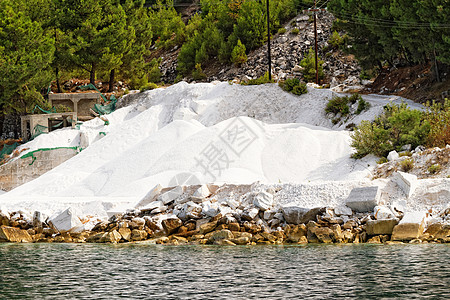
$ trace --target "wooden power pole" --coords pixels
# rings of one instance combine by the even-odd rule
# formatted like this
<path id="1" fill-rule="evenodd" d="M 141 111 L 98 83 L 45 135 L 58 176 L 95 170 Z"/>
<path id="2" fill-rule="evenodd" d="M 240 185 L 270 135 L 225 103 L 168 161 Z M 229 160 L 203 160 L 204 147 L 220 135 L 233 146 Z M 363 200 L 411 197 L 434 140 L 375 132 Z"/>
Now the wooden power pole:
<path id="1" fill-rule="evenodd" d="M 271 63 L 271 54 L 270 35 L 270 24 L 269 5 L 269 0 L 266 1 L 267 5 L 267 27 L 268 45 L 268 70 L 269 78 L 270 82 L 272 80 Z"/>
<path id="2" fill-rule="evenodd" d="M 315 46 L 315 60 L 316 80 L 316 84 L 319 84 L 319 78 L 318 59 L 318 42 L 317 23 L 317 12 L 322 11 L 326 11 L 326 9 L 317 9 L 316 0 L 314 2 L 314 7 L 315 8 L 306 10 L 308 12 L 313 12 L 314 16 L 314 26 Z"/>

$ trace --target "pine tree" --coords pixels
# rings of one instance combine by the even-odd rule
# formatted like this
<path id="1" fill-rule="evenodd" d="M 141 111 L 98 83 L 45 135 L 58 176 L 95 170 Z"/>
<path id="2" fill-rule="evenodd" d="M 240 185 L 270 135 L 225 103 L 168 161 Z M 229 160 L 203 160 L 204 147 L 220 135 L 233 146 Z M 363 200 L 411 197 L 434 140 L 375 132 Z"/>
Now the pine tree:
<path id="1" fill-rule="evenodd" d="M 17 0 L 2 0 L 0 3 L 0 109 L 4 112 L 15 112 L 23 113 L 34 104 L 43 104 L 43 100 L 42 96 L 39 92 L 51 82 L 51 71 L 50 64 L 53 58 L 54 50 L 54 43 L 50 34 L 43 29 L 41 24 L 37 21 L 32 19 L 23 8 L 25 3 Z"/>
<path id="2" fill-rule="evenodd" d="M 90 83 L 94 84 L 96 72 L 100 70 L 107 71 L 113 70 L 122 64 L 121 59 L 128 48 L 134 33 L 127 30 L 125 13 L 121 5 L 112 0 L 71 0 L 61 1 L 60 5 L 61 29 L 66 35 L 66 41 L 71 62 L 80 68 L 86 70 L 90 75 Z"/>

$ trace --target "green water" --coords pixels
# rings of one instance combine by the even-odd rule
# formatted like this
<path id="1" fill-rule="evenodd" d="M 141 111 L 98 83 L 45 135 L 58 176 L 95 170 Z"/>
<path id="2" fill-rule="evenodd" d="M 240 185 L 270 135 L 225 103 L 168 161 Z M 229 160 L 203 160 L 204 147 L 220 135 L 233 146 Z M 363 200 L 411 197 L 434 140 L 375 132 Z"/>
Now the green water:
<path id="1" fill-rule="evenodd" d="M 335 245 L 226 247 L 220 246 L 185 246 L 62 244 L 0 244 L 0 299 L 113 299 L 117 298 L 136 299 L 326 299 L 346 298 L 373 299 L 450 299 L 450 245 Z"/>

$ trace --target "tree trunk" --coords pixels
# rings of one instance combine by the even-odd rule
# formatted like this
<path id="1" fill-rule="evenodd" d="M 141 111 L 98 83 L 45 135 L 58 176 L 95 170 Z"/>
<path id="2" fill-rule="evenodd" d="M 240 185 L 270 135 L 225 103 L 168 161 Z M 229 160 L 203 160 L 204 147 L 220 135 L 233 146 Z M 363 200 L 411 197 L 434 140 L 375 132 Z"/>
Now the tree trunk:
<path id="1" fill-rule="evenodd" d="M 92 65 L 90 73 L 90 83 L 94 85 L 95 85 L 95 65 L 93 62 Z"/>
<path id="2" fill-rule="evenodd" d="M 55 71 L 56 75 L 56 79 L 57 89 L 57 93 L 62 93 L 62 92 L 59 79 L 59 69 L 57 66 Z"/>
<path id="3" fill-rule="evenodd" d="M 115 80 L 115 69 L 113 69 L 110 71 L 109 86 L 108 92 L 112 92 L 113 91 L 113 87 Z"/>

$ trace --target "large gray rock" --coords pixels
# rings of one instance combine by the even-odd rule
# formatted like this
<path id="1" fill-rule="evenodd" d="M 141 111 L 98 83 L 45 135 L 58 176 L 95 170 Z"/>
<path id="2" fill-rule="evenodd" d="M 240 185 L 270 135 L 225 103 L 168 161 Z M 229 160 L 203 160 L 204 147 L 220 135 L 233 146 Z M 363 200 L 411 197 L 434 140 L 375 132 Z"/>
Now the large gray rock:
<path id="1" fill-rule="evenodd" d="M 379 202 L 380 196 L 380 190 L 378 186 L 373 186 L 369 187 L 354 188 L 351 192 L 345 202 L 346 206 L 350 207 L 353 211 L 360 212 L 372 212 Z"/>
<path id="2" fill-rule="evenodd" d="M 417 186 L 417 176 L 399 171 L 394 174 L 393 179 L 393 180 L 401 189 L 407 196 L 409 199 L 414 192 Z"/>
<path id="3" fill-rule="evenodd" d="M 71 208 L 69 208 L 57 216 L 48 221 L 49 225 L 56 231 L 61 232 L 65 232 L 73 230 L 76 230 L 77 228 L 81 228 L 83 225 L 79 218 L 75 215 Z"/>
<path id="4" fill-rule="evenodd" d="M 282 209 L 283 216 L 286 222 L 290 224 L 301 224 L 300 220 L 309 210 L 310 209 L 294 206 L 285 206 L 287 207 L 282 207 L 281 211 Z"/>
<path id="5" fill-rule="evenodd" d="M 174 200 L 182 195 L 184 191 L 184 187 L 182 186 L 178 186 L 162 194 L 158 197 L 158 200 L 162 201 L 165 205 L 172 202 Z"/>
<path id="6" fill-rule="evenodd" d="M 273 195 L 267 192 L 259 192 L 259 193 L 255 195 L 253 199 L 253 203 L 255 206 L 256 207 L 263 211 L 265 211 L 269 209 L 273 206 Z"/>
<path id="7" fill-rule="evenodd" d="M 162 185 L 158 184 L 150 190 L 135 206 L 135 208 L 139 208 L 147 205 L 153 202 L 160 193 L 162 189 Z"/>

